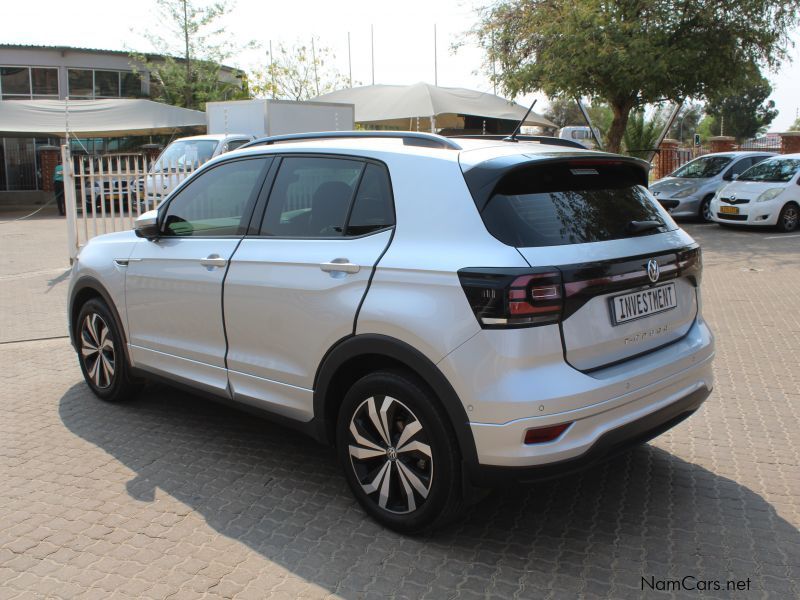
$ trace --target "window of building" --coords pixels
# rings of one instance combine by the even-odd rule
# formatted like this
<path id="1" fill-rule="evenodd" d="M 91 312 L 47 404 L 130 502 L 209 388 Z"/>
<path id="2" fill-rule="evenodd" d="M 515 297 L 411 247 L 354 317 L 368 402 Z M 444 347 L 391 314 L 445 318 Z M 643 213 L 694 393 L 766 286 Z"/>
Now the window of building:
<path id="1" fill-rule="evenodd" d="M 69 89 L 68 93 L 71 98 L 93 98 L 94 87 L 93 74 L 93 70 L 79 69 L 69 69 L 68 72 Z"/>
<path id="2" fill-rule="evenodd" d="M 117 71 L 108 71 L 94 70 L 94 95 L 96 98 L 103 97 L 120 97 L 120 73 Z"/>
<path id="3" fill-rule="evenodd" d="M 59 94 L 58 77 L 58 70 L 55 68 L 41 68 L 35 67 L 30 69 L 31 73 L 32 92 L 33 98 L 43 98 L 52 97 L 57 98 Z"/>
<path id="4" fill-rule="evenodd" d="M 0 67 L 0 88 L 4 99 L 8 97 L 21 96 L 30 98 L 30 75 L 28 67 Z"/>
<path id="5" fill-rule="evenodd" d="M 121 97 L 142 97 L 142 82 L 141 78 L 137 73 L 129 72 L 120 72 L 121 80 Z"/>

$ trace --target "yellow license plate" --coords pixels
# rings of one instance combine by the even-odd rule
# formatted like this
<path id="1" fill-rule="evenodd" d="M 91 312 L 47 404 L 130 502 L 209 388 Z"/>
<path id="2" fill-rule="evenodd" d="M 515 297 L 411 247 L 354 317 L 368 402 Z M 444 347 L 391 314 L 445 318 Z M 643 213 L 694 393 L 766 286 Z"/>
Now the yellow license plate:
<path id="1" fill-rule="evenodd" d="M 739 214 L 739 208 L 735 206 L 721 206 L 720 209 L 720 213 L 725 214 L 730 214 L 735 215 Z"/>

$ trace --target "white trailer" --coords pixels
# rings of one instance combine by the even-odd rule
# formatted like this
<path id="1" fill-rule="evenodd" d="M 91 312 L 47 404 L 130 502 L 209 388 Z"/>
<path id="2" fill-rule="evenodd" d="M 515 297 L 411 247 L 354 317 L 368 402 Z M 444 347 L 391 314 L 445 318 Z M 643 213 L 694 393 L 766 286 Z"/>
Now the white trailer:
<path id="1" fill-rule="evenodd" d="M 327 131 L 342 131 L 354 129 L 354 104 L 348 104 L 307 101 L 302 102 L 283 100 L 256 99 L 238 101 L 208 102 L 206 108 L 207 133 L 214 134 L 244 133 L 259 137 L 296 133 Z"/>

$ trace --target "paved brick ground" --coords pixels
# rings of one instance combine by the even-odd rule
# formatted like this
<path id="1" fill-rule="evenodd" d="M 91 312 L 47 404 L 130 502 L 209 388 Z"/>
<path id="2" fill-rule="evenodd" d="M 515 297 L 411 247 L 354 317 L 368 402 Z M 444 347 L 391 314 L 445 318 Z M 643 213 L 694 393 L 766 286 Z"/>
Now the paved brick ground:
<path id="1" fill-rule="evenodd" d="M 734 597 L 800 598 L 800 238 L 687 224 L 705 249 L 705 311 L 718 337 L 717 388 L 700 413 L 655 441 L 594 471 L 551 483 L 495 493 L 470 511 L 464 520 L 430 538 L 410 539 L 385 531 L 366 518 L 350 496 L 330 451 L 282 428 L 166 387 L 150 386 L 137 402 L 122 406 L 103 404 L 88 393 L 66 339 L 13 341 L 64 335 L 65 262 L 62 222 L 52 218 L 0 226 L 3 262 L 0 266 L 0 365 L 0 598 L 122 598 L 318 598 L 330 596 L 349 598 L 622 598 L 642 596 L 641 577 L 751 580 L 750 590 Z M 724 591 L 705 593 L 650 592 L 647 597 L 733 597 Z"/>

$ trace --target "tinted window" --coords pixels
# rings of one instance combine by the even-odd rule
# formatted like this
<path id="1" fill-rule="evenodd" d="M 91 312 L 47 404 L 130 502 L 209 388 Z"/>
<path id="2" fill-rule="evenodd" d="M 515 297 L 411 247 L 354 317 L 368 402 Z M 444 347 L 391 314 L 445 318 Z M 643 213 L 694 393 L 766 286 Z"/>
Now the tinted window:
<path id="1" fill-rule="evenodd" d="M 68 94 L 72 97 L 86 97 L 91 98 L 93 95 L 93 72 L 89 70 L 68 69 Z"/>
<path id="2" fill-rule="evenodd" d="M 138 74 L 131 72 L 123 72 L 120 74 L 121 78 L 121 95 L 124 97 L 138 97 L 142 95 L 141 84 L 141 79 Z"/>
<path id="3" fill-rule="evenodd" d="M 718 174 L 731 162 L 732 158 L 725 156 L 716 156 L 712 157 L 700 157 L 684 165 L 672 173 L 670 176 L 684 178 L 705 178 L 712 177 Z"/>
<path id="4" fill-rule="evenodd" d="M 243 233 L 241 225 L 242 217 L 249 212 L 250 204 L 257 194 L 256 186 L 269 159 L 259 158 L 226 163 L 213 168 L 201 174 L 180 191 L 168 204 L 162 228 L 166 235 L 181 236 L 231 236 Z"/>
<path id="5" fill-rule="evenodd" d="M 343 159 L 299 157 L 301 158 L 284 158 L 272 189 L 260 235 L 288 237 L 342 237 L 348 211 L 364 165 L 361 161 Z"/>
<path id="6" fill-rule="evenodd" d="M 46 95 L 58 96 L 58 70 L 51 68 L 31 68 L 31 74 L 33 95 Z"/>
<path id="7" fill-rule="evenodd" d="M 31 89 L 30 90 L 29 69 L 26 67 L 2 67 L 0 70 L 0 87 L 4 96 L 11 95 L 24 95 L 30 97 Z"/>
<path id="8" fill-rule="evenodd" d="M 800 159 L 782 158 L 771 158 L 752 167 L 743 173 L 738 179 L 742 181 L 756 181 L 787 182 L 791 180 L 800 167 Z"/>
<path id="9" fill-rule="evenodd" d="M 354 236 L 367 234 L 390 226 L 394 224 L 394 215 L 391 190 L 388 173 L 384 167 L 368 163 L 361 181 L 347 225 L 346 234 Z"/>
<path id="10" fill-rule="evenodd" d="M 227 143 L 227 151 L 232 151 L 236 149 L 249 142 L 249 140 L 232 140 Z"/>
<path id="11" fill-rule="evenodd" d="M 501 181 L 482 213 L 486 228 L 499 240 L 509 245 L 520 247 L 553 246 L 603 241 L 658 233 L 675 228 L 673 223 L 665 221 L 660 210 L 646 189 L 637 183 L 638 178 L 624 167 L 571 168 L 563 165 L 551 165 L 514 173 Z M 644 221 L 651 222 L 652 227 L 642 226 Z"/>
<path id="12" fill-rule="evenodd" d="M 94 92 L 96 97 L 119 97 L 119 72 L 115 71 L 101 71 L 99 70 L 94 72 L 94 82 L 95 80 Z"/>
<path id="13" fill-rule="evenodd" d="M 748 157 L 737 161 L 725 175 L 729 177 L 733 175 L 739 175 L 749 168 L 753 163 L 753 159 Z"/>

